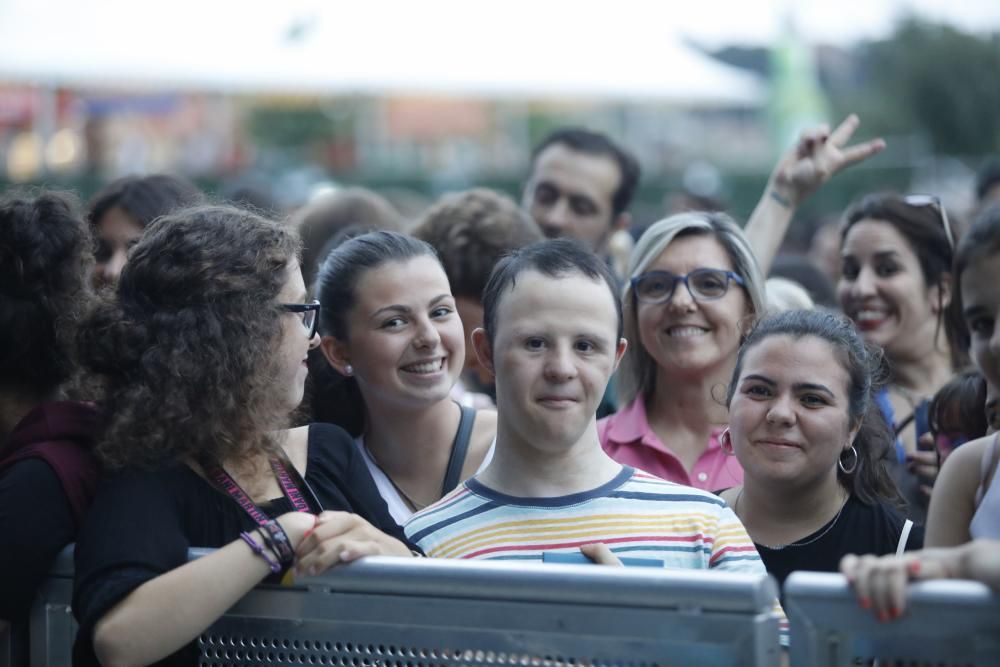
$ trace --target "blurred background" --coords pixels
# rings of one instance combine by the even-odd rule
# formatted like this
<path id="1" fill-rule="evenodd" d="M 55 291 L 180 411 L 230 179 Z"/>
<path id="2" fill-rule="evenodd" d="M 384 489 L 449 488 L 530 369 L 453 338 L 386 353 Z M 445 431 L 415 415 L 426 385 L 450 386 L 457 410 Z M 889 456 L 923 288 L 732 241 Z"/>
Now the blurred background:
<path id="1" fill-rule="evenodd" d="M 995 0 L 848 0 L 796 3 L 777 0 L 677 2 L 518 0 L 497 3 L 439 0 L 404 2 L 177 0 L 0 0 L 0 186 L 31 184 L 72 188 L 85 198 L 116 176 L 163 171 L 188 177 L 218 197 L 258 200 L 283 214 L 319 194 L 346 185 L 368 186 L 387 196 L 405 215 L 414 216 L 439 193 L 478 184 L 519 196 L 533 144 L 552 128 L 572 122 L 607 132 L 637 154 L 644 171 L 632 216 L 643 226 L 684 200 L 718 204 L 745 220 L 779 151 L 789 146 L 802 128 L 820 122 L 836 123 L 853 110 L 863 119 L 856 139 L 884 136 L 888 150 L 834 180 L 808 203 L 803 220 L 834 214 L 860 192 L 884 188 L 939 193 L 951 209 L 963 212 L 971 203 L 975 173 L 988 156 L 1000 153 L 1000 3 Z M 808 237 L 810 223 L 796 223 Z"/>

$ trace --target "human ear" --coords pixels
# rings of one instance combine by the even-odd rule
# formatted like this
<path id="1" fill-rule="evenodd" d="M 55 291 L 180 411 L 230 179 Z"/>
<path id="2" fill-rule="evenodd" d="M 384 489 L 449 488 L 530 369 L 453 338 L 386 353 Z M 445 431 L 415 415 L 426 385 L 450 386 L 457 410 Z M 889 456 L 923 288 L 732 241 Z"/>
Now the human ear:
<path id="1" fill-rule="evenodd" d="M 622 337 L 618 341 L 616 346 L 614 363 L 612 372 L 616 372 L 628 346 L 627 338 Z"/>
<path id="2" fill-rule="evenodd" d="M 346 344 L 331 336 L 327 335 L 321 337 L 320 344 L 320 350 L 330 365 L 342 375 L 348 376 L 353 375 L 353 368 L 351 373 L 347 371 L 350 364 L 350 358 Z"/>
<path id="3" fill-rule="evenodd" d="M 484 328 L 479 327 L 473 330 L 471 335 L 474 348 L 479 362 L 482 367 L 487 370 L 490 375 L 495 378 L 491 345 L 487 334 Z"/>
<path id="4" fill-rule="evenodd" d="M 951 272 L 945 272 L 940 275 L 939 283 L 931 287 L 929 294 L 931 301 L 931 308 L 933 313 L 937 315 L 948 307 L 951 301 L 953 282 Z"/>

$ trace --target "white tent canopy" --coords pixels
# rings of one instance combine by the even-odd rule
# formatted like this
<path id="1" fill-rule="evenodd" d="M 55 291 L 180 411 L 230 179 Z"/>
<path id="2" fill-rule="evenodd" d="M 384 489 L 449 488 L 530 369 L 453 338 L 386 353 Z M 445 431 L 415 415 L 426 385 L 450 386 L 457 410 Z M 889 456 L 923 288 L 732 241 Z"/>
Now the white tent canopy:
<path id="1" fill-rule="evenodd" d="M 0 81 L 47 85 L 176 88 L 227 92 L 337 94 L 362 93 L 418 93 L 537 98 L 571 97 L 640 98 L 693 106 L 758 106 L 766 94 L 759 78 L 716 61 L 683 44 L 669 25 L 669 3 L 642 3 L 631 0 L 599 4 L 551 0 L 492 2 L 449 0 L 398 1 L 384 0 L 324 1 L 196 0 L 0 0 Z"/>

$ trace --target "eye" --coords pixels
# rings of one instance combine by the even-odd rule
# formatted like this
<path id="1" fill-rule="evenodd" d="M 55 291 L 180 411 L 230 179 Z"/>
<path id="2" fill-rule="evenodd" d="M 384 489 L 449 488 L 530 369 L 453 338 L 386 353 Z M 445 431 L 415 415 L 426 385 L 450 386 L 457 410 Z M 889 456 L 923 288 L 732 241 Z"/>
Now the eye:
<path id="1" fill-rule="evenodd" d="M 526 349 L 531 350 L 539 350 L 544 348 L 545 344 L 544 340 L 535 336 L 530 338 L 526 339 L 524 344 Z"/>
<path id="2" fill-rule="evenodd" d="M 771 396 L 771 390 L 768 386 L 761 384 L 752 384 L 744 387 L 743 392 L 746 395 L 752 398 L 766 398 Z"/>
<path id="3" fill-rule="evenodd" d="M 994 328 L 994 322 L 993 318 L 985 317 L 975 317 L 967 322 L 968 327 L 973 336 L 979 338 L 988 338 L 992 336 Z"/>
<path id="4" fill-rule="evenodd" d="M 583 216 L 587 215 L 591 215 L 595 213 L 597 209 L 596 205 L 590 199 L 579 197 L 573 197 L 570 202 L 571 208 L 575 214 Z"/>
<path id="5" fill-rule="evenodd" d="M 596 346 L 593 342 L 586 340 L 580 340 L 575 343 L 575 350 L 582 352 L 591 352 L 596 350 Z"/>
<path id="6" fill-rule="evenodd" d="M 852 258 L 845 258 L 842 263 L 841 272 L 842 277 L 847 280 L 852 281 L 856 279 L 859 272 L 858 262 Z"/>
<path id="7" fill-rule="evenodd" d="M 380 326 L 380 328 L 385 329 L 396 329 L 400 328 L 405 325 L 405 320 L 400 317 L 394 317 L 383 322 Z"/>
<path id="8" fill-rule="evenodd" d="M 540 184 L 535 188 L 534 198 L 535 202 L 541 204 L 550 204 L 558 198 L 558 193 L 554 188 L 547 184 Z"/>
<path id="9" fill-rule="evenodd" d="M 825 397 L 817 394 L 805 394 L 800 397 L 801 403 L 807 407 L 823 407 L 829 404 Z"/>
<path id="10" fill-rule="evenodd" d="M 437 319 L 449 316 L 453 311 L 454 312 L 452 308 L 448 306 L 439 306 L 431 311 L 431 317 Z"/>
<path id="11" fill-rule="evenodd" d="M 105 263 L 110 260 L 112 252 L 110 244 L 105 240 L 101 239 L 97 239 L 94 252 L 96 263 Z"/>
<path id="12" fill-rule="evenodd" d="M 876 264 L 875 268 L 877 276 L 884 277 L 888 277 L 894 275 L 899 272 L 900 268 L 897 263 L 890 261 L 881 261 Z"/>

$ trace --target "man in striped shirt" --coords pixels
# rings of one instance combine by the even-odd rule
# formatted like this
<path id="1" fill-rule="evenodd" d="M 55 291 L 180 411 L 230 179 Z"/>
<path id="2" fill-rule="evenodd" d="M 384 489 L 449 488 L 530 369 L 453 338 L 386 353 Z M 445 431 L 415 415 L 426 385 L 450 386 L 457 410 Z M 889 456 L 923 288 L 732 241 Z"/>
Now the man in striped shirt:
<path id="1" fill-rule="evenodd" d="M 496 378 L 498 427 L 495 455 L 487 469 L 415 516 L 404 526 L 408 537 L 432 557 L 543 561 L 547 554 L 584 554 L 595 562 L 615 564 L 635 558 L 662 567 L 764 573 L 764 566 L 740 521 L 722 500 L 707 492 L 662 480 L 613 461 L 601 450 L 594 412 L 627 344 L 622 335 L 622 313 L 615 280 L 603 261 L 575 242 L 552 239 L 523 248 L 498 262 L 484 293 L 484 327 L 472 333 L 479 359 Z"/>

